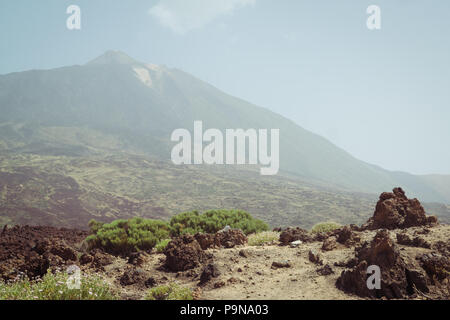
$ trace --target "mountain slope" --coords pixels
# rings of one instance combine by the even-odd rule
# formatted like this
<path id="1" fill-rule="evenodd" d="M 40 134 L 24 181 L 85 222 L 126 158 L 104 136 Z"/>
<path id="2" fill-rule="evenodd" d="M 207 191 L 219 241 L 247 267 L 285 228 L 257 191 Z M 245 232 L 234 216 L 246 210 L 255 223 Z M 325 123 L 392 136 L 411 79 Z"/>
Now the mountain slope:
<path id="1" fill-rule="evenodd" d="M 179 70 L 138 62 L 120 52 L 110 51 L 83 66 L 66 67 L 52 70 L 36 70 L 0 76 L 0 150 L 11 152 L 25 152 L 60 155 L 84 155 L 107 151 L 124 151 L 155 156 L 168 161 L 173 144 L 169 141 L 172 130 L 179 128 L 193 129 L 194 120 L 202 120 L 205 128 L 280 129 L 280 166 L 282 171 L 322 184 L 329 185 L 348 190 L 376 193 L 401 185 L 411 195 L 426 201 L 450 203 L 450 176 L 431 177 L 415 176 L 404 173 L 394 173 L 358 160 L 321 137 L 303 129 L 291 121 L 270 111 L 226 94 L 210 85 Z"/>
<path id="2" fill-rule="evenodd" d="M 152 159 L 148 157 L 125 154 L 81 157 L 31 155 L 0 155 L 0 228 L 3 224 L 38 225 L 79 228 L 85 229 L 91 218 L 107 222 L 121 218 L 125 219 L 137 216 L 149 218 L 165 219 L 182 212 L 196 210 L 201 211 L 220 208 L 244 210 L 274 226 L 299 226 L 310 229 L 316 223 L 333 220 L 342 224 L 363 224 L 372 214 L 378 195 L 353 192 L 345 192 L 314 185 L 307 181 L 279 176 L 272 177 L 260 176 L 257 170 L 240 170 L 232 167 L 190 166 L 175 166 L 169 162 Z M 441 222 L 450 223 L 450 207 L 440 204 L 423 204 L 429 214 L 437 215 Z"/>

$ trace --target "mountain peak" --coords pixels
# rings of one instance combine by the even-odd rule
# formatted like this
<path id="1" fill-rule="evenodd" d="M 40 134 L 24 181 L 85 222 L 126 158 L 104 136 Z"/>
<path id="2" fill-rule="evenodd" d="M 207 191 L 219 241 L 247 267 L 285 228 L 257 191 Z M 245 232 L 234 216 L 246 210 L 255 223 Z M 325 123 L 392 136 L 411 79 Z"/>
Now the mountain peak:
<path id="1" fill-rule="evenodd" d="M 109 50 L 102 55 L 89 62 L 88 65 L 110 64 L 123 64 L 132 65 L 141 64 L 141 63 L 132 58 L 123 52 L 122 51 L 114 50 Z"/>

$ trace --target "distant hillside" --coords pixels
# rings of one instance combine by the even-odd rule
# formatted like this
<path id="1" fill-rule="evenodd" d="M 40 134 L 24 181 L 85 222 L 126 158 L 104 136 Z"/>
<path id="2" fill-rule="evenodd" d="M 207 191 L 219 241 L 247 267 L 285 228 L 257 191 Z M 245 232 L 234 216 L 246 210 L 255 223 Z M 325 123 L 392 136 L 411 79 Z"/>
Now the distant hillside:
<path id="1" fill-rule="evenodd" d="M 237 170 L 231 167 L 175 166 L 170 163 L 139 156 L 121 155 L 87 158 L 75 157 L 28 155 L 0 156 L 0 224 L 42 225 L 86 228 L 89 220 L 93 218 L 103 221 L 140 216 L 150 218 L 166 219 L 175 214 L 186 211 L 197 210 L 201 211 L 220 208 L 243 209 L 266 221 L 272 226 L 298 226 L 309 228 L 319 222 L 333 220 L 343 224 L 362 224 L 372 215 L 378 196 L 370 194 L 343 192 L 313 185 L 306 181 L 284 177 L 261 177 L 257 171 Z M 441 221 L 450 223 L 450 207 L 436 204 L 427 207 L 429 213 L 437 214 Z"/>
<path id="2" fill-rule="evenodd" d="M 210 85 L 179 70 L 138 62 L 120 52 L 110 51 L 83 66 L 73 66 L 50 70 L 36 70 L 0 76 L 0 152 L 30 153 L 43 155 L 90 156 L 106 152 L 124 152 L 154 156 L 168 161 L 173 144 L 169 140 L 171 132 L 178 127 L 192 130 L 194 120 L 202 120 L 205 128 L 268 128 L 280 129 L 280 169 L 286 174 L 295 175 L 302 179 L 344 190 L 371 193 L 379 193 L 401 185 L 409 194 L 426 201 L 450 203 L 450 176 L 416 176 L 405 173 L 391 172 L 358 160 L 320 136 L 305 130 L 289 120 L 270 111 L 226 94 Z"/>

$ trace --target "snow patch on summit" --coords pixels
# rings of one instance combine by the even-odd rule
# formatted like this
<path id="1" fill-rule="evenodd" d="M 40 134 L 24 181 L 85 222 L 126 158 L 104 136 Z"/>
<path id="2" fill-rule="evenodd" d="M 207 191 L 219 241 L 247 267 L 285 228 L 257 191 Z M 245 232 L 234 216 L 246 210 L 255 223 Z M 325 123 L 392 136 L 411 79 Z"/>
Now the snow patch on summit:
<path id="1" fill-rule="evenodd" d="M 133 67 L 133 69 L 135 72 L 138 79 L 147 86 L 152 88 L 153 84 L 149 70 L 145 68 L 139 67 Z"/>

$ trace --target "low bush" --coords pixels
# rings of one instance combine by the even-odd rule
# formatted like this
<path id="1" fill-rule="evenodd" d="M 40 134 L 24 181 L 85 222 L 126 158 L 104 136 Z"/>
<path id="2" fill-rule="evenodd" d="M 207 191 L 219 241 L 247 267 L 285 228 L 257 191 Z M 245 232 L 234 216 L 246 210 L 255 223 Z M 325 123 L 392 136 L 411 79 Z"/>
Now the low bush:
<path id="1" fill-rule="evenodd" d="M 48 273 L 41 279 L 31 281 L 27 279 L 18 280 L 14 282 L 6 283 L 0 282 L 0 300 L 117 300 L 116 296 L 106 283 L 99 278 L 90 276 L 81 276 L 81 284 L 80 289 L 69 289 L 67 282 L 70 276 L 66 273 L 55 273 L 57 274 Z"/>
<path id="2" fill-rule="evenodd" d="M 261 220 L 253 218 L 249 213 L 239 210 L 213 210 L 200 214 L 196 211 L 182 213 L 175 216 L 170 220 L 170 224 L 172 231 L 172 236 L 177 236 L 188 233 L 190 234 L 203 233 L 216 233 L 228 225 L 232 228 L 241 229 L 246 235 L 269 230 L 268 229 L 268 225 Z"/>
<path id="3" fill-rule="evenodd" d="M 96 221 L 97 220 L 93 219 L 89 221 L 88 225 L 90 229 L 90 233 L 92 234 L 96 234 L 101 228 L 104 224 L 104 223 Z"/>
<path id="4" fill-rule="evenodd" d="M 147 251 L 151 250 L 156 244 L 162 240 L 169 238 L 170 234 L 170 227 L 166 222 L 162 221 L 138 218 L 134 218 L 129 220 L 116 220 L 111 223 L 98 225 L 99 224 L 91 223 L 96 228 L 90 231 L 92 233 L 86 240 L 89 249 L 100 248 L 114 255 L 127 255 L 133 252 L 142 250 Z"/>
<path id="5" fill-rule="evenodd" d="M 322 223 L 319 223 L 313 226 L 312 230 L 310 230 L 314 233 L 327 232 L 332 231 L 341 227 L 341 225 L 337 223 L 333 222 L 326 222 Z"/>
<path id="6" fill-rule="evenodd" d="M 145 298 L 147 300 L 193 300 L 192 292 L 189 288 L 181 287 L 174 283 L 170 284 L 156 287 L 149 290 Z"/>
<path id="7" fill-rule="evenodd" d="M 248 238 L 248 245 L 253 246 L 261 246 L 267 243 L 270 243 L 279 239 L 281 233 L 269 231 L 265 231 L 263 232 L 258 233 L 254 234 L 251 234 Z"/>
<path id="8" fill-rule="evenodd" d="M 112 254 L 126 256 L 133 252 L 142 250 L 149 251 L 157 245 L 158 252 L 162 252 L 169 241 L 170 236 L 176 237 L 183 234 L 210 233 L 215 233 L 228 225 L 232 228 L 240 229 L 246 234 L 256 233 L 268 230 L 268 225 L 262 221 L 254 218 L 248 212 L 237 210 L 212 210 L 201 214 L 195 211 L 178 214 L 171 219 L 169 223 L 158 220 L 152 220 L 140 218 L 135 218 L 128 220 L 117 220 L 107 224 L 92 220 L 88 223 L 91 230 L 91 235 L 86 238 L 85 242 L 89 250 L 95 248 L 99 248 Z"/>
<path id="9" fill-rule="evenodd" d="M 160 253 L 162 253 L 168 244 L 171 240 L 172 239 L 166 239 L 159 241 L 156 245 L 155 247 L 157 252 Z"/>

